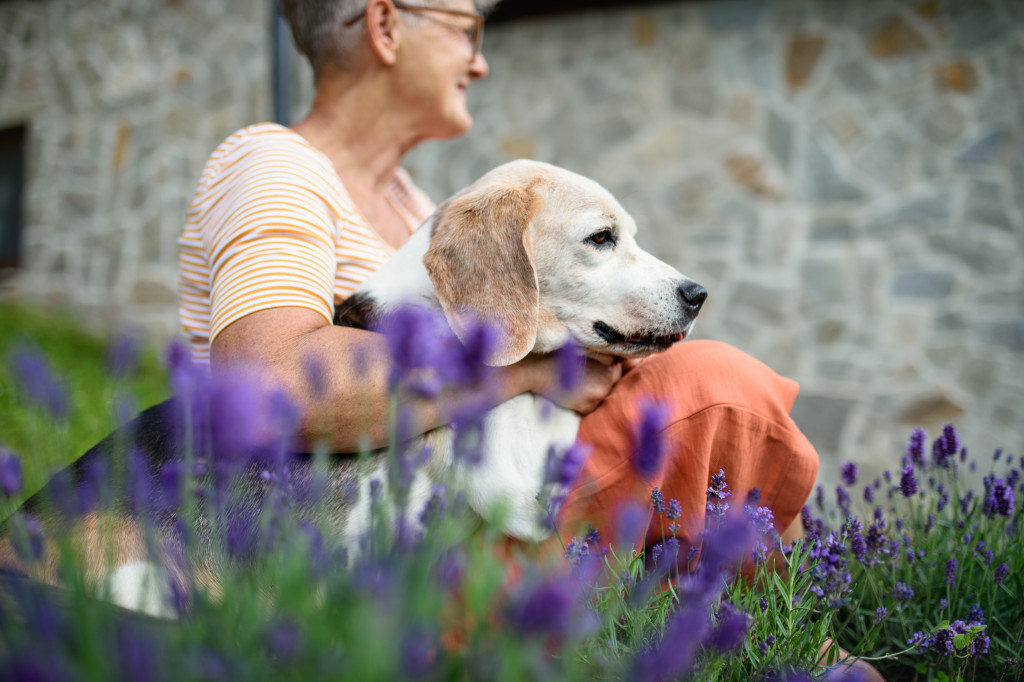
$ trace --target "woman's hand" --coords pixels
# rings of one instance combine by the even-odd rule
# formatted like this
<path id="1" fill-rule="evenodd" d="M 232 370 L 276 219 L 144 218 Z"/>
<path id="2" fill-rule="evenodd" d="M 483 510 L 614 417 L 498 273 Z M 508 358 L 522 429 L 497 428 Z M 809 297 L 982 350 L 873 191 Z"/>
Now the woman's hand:
<path id="1" fill-rule="evenodd" d="M 623 364 L 619 362 L 604 364 L 593 359 L 582 357 L 578 358 L 579 365 L 574 372 L 564 372 L 560 365 L 565 359 L 552 356 L 529 356 L 508 369 L 525 373 L 527 377 L 527 390 L 547 398 L 563 407 L 585 416 L 596 409 L 610 392 L 623 373 Z M 575 386 L 566 390 L 560 384 L 560 377 L 566 374 L 575 375 Z"/>

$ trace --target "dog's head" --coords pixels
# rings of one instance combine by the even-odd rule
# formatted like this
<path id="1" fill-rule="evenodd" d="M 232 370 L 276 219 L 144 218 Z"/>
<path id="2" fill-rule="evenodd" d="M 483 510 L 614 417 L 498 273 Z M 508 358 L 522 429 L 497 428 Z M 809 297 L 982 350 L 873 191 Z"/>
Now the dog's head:
<path id="1" fill-rule="evenodd" d="M 636 223 L 607 190 L 588 178 L 551 165 L 532 161 L 515 161 L 495 169 L 439 207 L 424 262 L 442 308 L 453 329 L 462 338 L 474 321 L 482 319 L 502 329 L 501 342 L 488 364 L 508 366 L 531 352 L 551 352 L 570 339 L 592 353 L 635 358 L 663 350 L 687 336 L 707 295 L 705 289 L 641 249 L 635 242 Z"/>

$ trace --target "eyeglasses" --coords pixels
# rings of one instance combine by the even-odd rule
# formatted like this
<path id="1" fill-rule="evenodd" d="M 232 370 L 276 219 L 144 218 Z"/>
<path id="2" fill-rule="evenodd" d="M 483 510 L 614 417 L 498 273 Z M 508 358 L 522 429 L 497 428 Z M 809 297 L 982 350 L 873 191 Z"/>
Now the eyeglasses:
<path id="1" fill-rule="evenodd" d="M 418 12 L 435 12 L 474 19 L 473 26 L 466 28 L 458 27 L 459 32 L 464 32 L 472 47 L 471 59 L 474 59 L 479 52 L 482 41 L 484 18 L 481 13 L 435 6 L 408 4 L 401 2 L 392 2 L 393 6 L 398 10 Z M 365 17 L 366 12 L 365 7 L 359 14 L 344 22 L 343 26 L 347 29 Z M 442 22 L 454 29 L 453 25 Z"/>

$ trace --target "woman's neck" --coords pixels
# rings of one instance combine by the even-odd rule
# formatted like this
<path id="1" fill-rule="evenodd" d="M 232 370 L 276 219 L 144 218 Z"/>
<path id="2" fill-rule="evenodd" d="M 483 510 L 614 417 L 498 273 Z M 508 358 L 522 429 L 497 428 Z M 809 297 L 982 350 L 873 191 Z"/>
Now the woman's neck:
<path id="1" fill-rule="evenodd" d="M 401 120 L 400 109 L 390 105 L 385 80 L 371 78 L 347 78 L 340 76 L 319 83 L 313 104 L 307 116 L 291 127 L 330 160 L 342 181 L 348 189 L 362 195 L 381 196 L 406 153 L 422 141 L 408 121 Z"/>

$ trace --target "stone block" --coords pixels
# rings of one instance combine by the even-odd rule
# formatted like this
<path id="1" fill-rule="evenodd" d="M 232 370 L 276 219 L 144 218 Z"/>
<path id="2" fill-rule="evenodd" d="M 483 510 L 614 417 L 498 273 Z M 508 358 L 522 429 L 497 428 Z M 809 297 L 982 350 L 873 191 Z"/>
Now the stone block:
<path id="1" fill-rule="evenodd" d="M 783 192 L 776 184 L 769 179 L 764 162 L 761 158 L 751 154 L 736 153 L 728 156 L 724 159 L 723 164 L 728 175 L 734 182 L 754 195 L 774 200 L 782 199 Z"/>
<path id="2" fill-rule="evenodd" d="M 818 62 L 827 45 L 826 37 L 821 34 L 797 34 L 790 37 L 787 43 L 785 62 L 786 81 L 790 90 L 798 90 L 806 83 L 813 73 Z"/>
<path id="3" fill-rule="evenodd" d="M 1003 347 L 1016 352 L 1024 352 L 1024 319 L 1012 320 L 986 321 L 977 323 L 974 328 L 977 335 L 986 344 Z"/>
<path id="4" fill-rule="evenodd" d="M 937 235 L 929 240 L 936 250 L 952 255 L 969 267 L 976 275 L 995 276 L 1003 276 L 1012 273 L 1019 264 L 1022 255 L 1012 247 L 995 240 L 987 240 L 978 235 L 968 238 L 961 236 Z M 972 229 L 972 233 L 982 230 Z"/>
<path id="5" fill-rule="evenodd" d="M 1007 370 L 1003 364 L 990 357 L 976 355 L 966 359 L 956 376 L 958 386 L 978 397 L 986 396 L 998 382 L 1000 375 Z"/>
<path id="6" fill-rule="evenodd" d="M 691 112 L 705 118 L 711 118 L 717 107 L 718 93 L 708 78 L 699 77 L 671 81 L 669 89 L 669 97 L 671 106 L 675 109 L 686 112 Z"/>
<path id="7" fill-rule="evenodd" d="M 809 236 L 810 241 L 816 243 L 827 243 L 850 242 L 854 235 L 854 230 L 850 220 L 843 215 L 821 216 L 811 220 Z"/>
<path id="8" fill-rule="evenodd" d="M 791 289 L 775 282 L 746 281 L 736 284 L 729 310 L 750 310 L 760 319 L 766 322 L 778 324 L 784 317 L 794 293 Z"/>
<path id="9" fill-rule="evenodd" d="M 818 450 L 831 454 L 838 452 L 856 401 L 848 398 L 832 396 L 805 390 L 798 395 L 791 411 L 791 416 L 803 433 Z"/>
<path id="10" fill-rule="evenodd" d="M 703 20 L 706 26 L 713 31 L 727 31 L 750 30 L 759 26 L 764 17 L 766 5 L 765 0 L 722 0 L 712 3 L 701 4 L 699 8 Z"/>
<path id="11" fill-rule="evenodd" d="M 971 62 L 964 60 L 955 60 L 935 66 L 936 85 L 941 89 L 963 93 L 974 91 L 978 85 L 978 75 L 977 70 Z"/>
<path id="12" fill-rule="evenodd" d="M 940 424 L 956 422 L 966 412 L 963 406 L 940 389 L 935 389 L 929 392 L 903 402 L 899 407 L 896 413 L 896 418 L 899 423 L 915 426 L 922 426 L 926 428 L 936 429 Z"/>
<path id="13" fill-rule="evenodd" d="M 873 56 L 879 59 L 888 59 L 924 51 L 927 47 L 927 42 L 921 33 L 902 16 L 898 14 L 891 14 L 868 31 L 864 38 L 867 50 Z"/>
<path id="14" fill-rule="evenodd" d="M 133 303 L 146 305 L 159 304 L 170 306 L 177 304 L 178 296 L 176 275 L 172 272 L 166 272 L 166 268 L 155 268 L 156 272 L 144 272 L 131 288 L 131 299 Z"/>
<path id="15" fill-rule="evenodd" d="M 834 74 L 847 89 L 855 93 L 862 94 L 874 92 L 879 88 L 879 82 L 870 69 L 861 61 L 850 61 L 835 68 Z"/>
<path id="16" fill-rule="evenodd" d="M 1010 141 L 1010 135 L 1005 129 L 998 127 L 989 130 L 965 145 L 956 156 L 957 161 L 964 164 L 979 165 L 996 163 L 1002 156 Z"/>
<path id="17" fill-rule="evenodd" d="M 896 273 L 892 283 L 891 292 L 893 296 L 904 298 L 916 298 L 936 300 L 946 298 L 953 292 L 956 281 L 954 274 L 948 271 L 926 270 L 911 270 Z"/>
<path id="18" fill-rule="evenodd" d="M 893 229 L 916 230 L 925 225 L 946 224 L 952 219 L 952 198 L 949 190 L 943 189 L 921 195 L 908 197 L 899 201 L 895 207 L 880 213 L 870 220 L 866 228 L 869 233 L 890 233 Z"/>
<path id="19" fill-rule="evenodd" d="M 940 146 L 947 146 L 960 140 L 966 129 L 967 121 L 960 109 L 945 101 L 939 101 L 921 110 L 919 115 L 914 116 L 918 123 L 918 128 L 930 142 Z"/>
<path id="20" fill-rule="evenodd" d="M 840 306 L 847 300 L 845 281 L 847 276 L 845 263 L 838 260 L 808 260 L 801 265 L 801 299 L 809 303 L 816 308 L 833 305 Z"/>
<path id="21" fill-rule="evenodd" d="M 1010 214 L 1009 199 L 1002 185 L 996 181 L 980 178 L 976 178 L 971 181 L 965 204 L 965 216 L 970 222 L 1002 228 L 1011 232 L 1019 221 L 1012 218 Z"/>
<path id="22" fill-rule="evenodd" d="M 790 164 L 793 135 L 793 125 L 776 107 L 768 107 L 767 111 L 765 136 L 768 148 L 782 169 L 787 170 Z"/>
<path id="23" fill-rule="evenodd" d="M 809 200 L 821 203 L 830 203 L 862 200 L 865 193 L 849 178 L 838 169 L 833 159 L 819 138 L 811 136 L 807 141 L 804 159 L 804 181 L 802 194 Z"/>
<path id="24" fill-rule="evenodd" d="M 975 0 L 960 6 L 963 8 L 953 22 L 953 47 L 960 51 L 968 52 L 981 49 L 1001 40 L 1006 31 L 1011 28 L 1003 19 L 991 2 L 987 0 Z"/>

